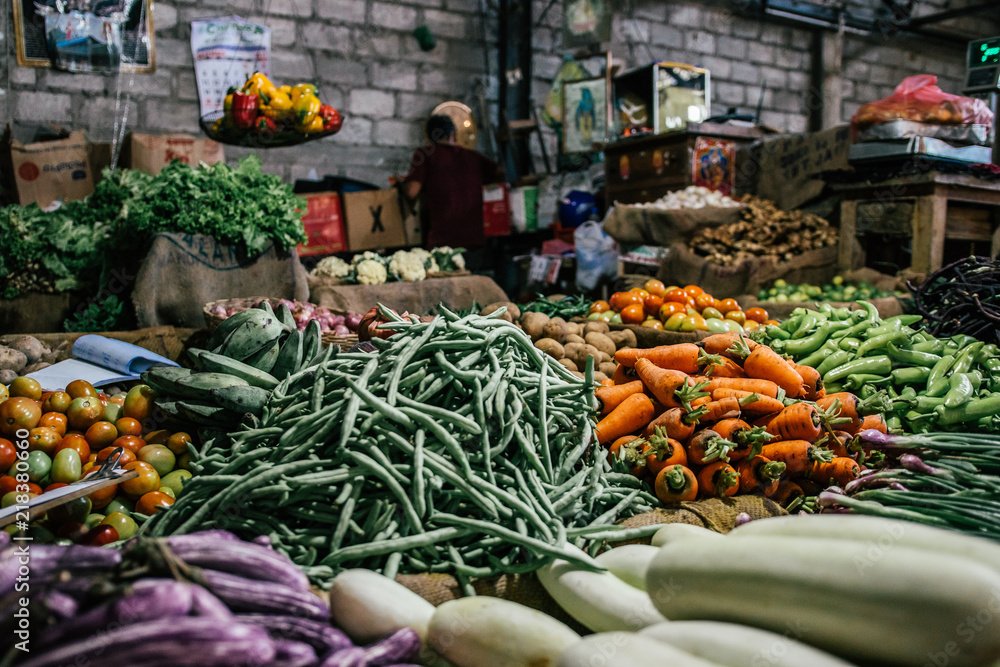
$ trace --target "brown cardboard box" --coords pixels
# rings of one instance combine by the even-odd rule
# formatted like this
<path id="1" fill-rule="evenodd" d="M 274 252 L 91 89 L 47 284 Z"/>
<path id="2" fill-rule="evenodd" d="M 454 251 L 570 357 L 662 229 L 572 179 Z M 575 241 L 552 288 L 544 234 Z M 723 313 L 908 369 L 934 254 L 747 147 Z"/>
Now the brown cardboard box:
<path id="1" fill-rule="evenodd" d="M 344 193 L 344 210 L 347 227 L 348 246 L 351 251 L 360 251 L 378 248 L 393 248 L 407 245 L 407 237 L 400 205 L 398 190 L 388 189 Z"/>
<path id="2" fill-rule="evenodd" d="M 84 131 L 68 132 L 55 125 L 9 123 L 4 136 L 5 160 L 8 173 L 12 174 L 19 203 L 25 205 L 35 202 L 44 208 L 56 201 L 82 199 L 93 191 L 94 180 L 88 159 L 87 144 Z"/>
<path id="3" fill-rule="evenodd" d="M 175 134 L 155 135 L 134 133 L 131 137 L 131 167 L 155 175 L 159 173 L 165 165 L 174 159 L 178 159 L 195 167 L 200 163 L 213 164 L 224 160 L 223 145 L 210 139 L 184 134 Z"/>
<path id="4" fill-rule="evenodd" d="M 405 197 L 400 197 L 403 218 L 403 222 L 406 240 L 406 244 L 410 246 L 421 246 L 423 242 L 422 226 L 423 228 L 423 202 L 422 198 L 418 198 L 412 201 L 408 201 Z"/>

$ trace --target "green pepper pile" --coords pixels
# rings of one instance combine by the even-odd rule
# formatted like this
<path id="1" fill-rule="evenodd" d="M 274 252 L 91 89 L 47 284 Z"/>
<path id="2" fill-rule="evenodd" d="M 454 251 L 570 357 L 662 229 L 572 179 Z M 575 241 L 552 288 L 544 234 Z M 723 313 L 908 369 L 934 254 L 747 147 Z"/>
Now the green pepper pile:
<path id="1" fill-rule="evenodd" d="M 775 280 L 770 288 L 758 290 L 758 300 L 762 301 L 785 302 L 809 302 L 813 301 L 830 302 L 844 302 L 891 297 L 897 295 L 890 291 L 882 290 L 866 282 L 861 282 L 856 285 L 845 283 L 842 276 L 835 276 L 830 283 L 821 286 L 806 284 L 790 284 L 781 279 Z"/>
<path id="2" fill-rule="evenodd" d="M 834 308 L 828 304 L 821 304 L 818 310 L 797 309 L 779 326 L 762 327 L 753 337 L 803 365 L 816 368 L 822 376 L 828 393 L 844 390 L 856 391 L 863 400 L 883 390 L 891 400 L 892 412 L 886 416 L 889 429 L 919 433 L 954 428 L 1000 431 L 1000 349 L 963 334 L 941 339 L 910 327 L 921 321 L 920 315 L 901 315 L 881 320 L 875 307 L 869 302 L 859 302 L 860 309 Z"/>

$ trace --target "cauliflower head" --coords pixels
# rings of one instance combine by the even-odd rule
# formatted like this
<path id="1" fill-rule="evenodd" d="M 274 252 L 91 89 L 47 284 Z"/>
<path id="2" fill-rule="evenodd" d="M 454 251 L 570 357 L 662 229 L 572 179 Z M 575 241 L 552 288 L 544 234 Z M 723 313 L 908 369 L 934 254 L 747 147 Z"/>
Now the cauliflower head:
<path id="1" fill-rule="evenodd" d="M 352 260 L 352 265 L 357 266 L 362 262 L 368 260 L 380 263 L 384 265 L 385 259 L 377 253 L 370 251 L 365 251 L 364 253 L 354 256 Z"/>
<path id="2" fill-rule="evenodd" d="M 423 248 L 415 248 L 410 251 L 410 253 L 418 258 L 423 264 L 425 271 L 431 273 L 440 271 L 436 260 L 431 252 Z"/>
<path id="3" fill-rule="evenodd" d="M 313 269 L 312 274 L 316 276 L 327 276 L 337 278 L 345 277 L 352 271 L 352 266 L 342 259 L 335 256 L 329 256 L 319 261 L 316 267 Z"/>
<path id="4" fill-rule="evenodd" d="M 389 272 L 395 276 L 400 280 L 410 282 L 423 281 L 426 277 L 426 272 L 423 260 L 418 256 L 411 252 L 400 250 L 395 253 L 391 258 L 389 264 Z"/>
<path id="5" fill-rule="evenodd" d="M 464 248 L 458 248 L 454 249 L 448 246 L 440 246 L 432 250 L 432 254 L 441 271 L 446 272 L 464 270 L 465 266 L 465 262 L 463 254 Z"/>
<path id="6" fill-rule="evenodd" d="M 379 259 L 375 260 L 371 259 L 363 259 L 356 264 L 357 279 L 359 283 L 369 285 L 384 284 L 387 280 L 387 271 L 384 263 Z"/>

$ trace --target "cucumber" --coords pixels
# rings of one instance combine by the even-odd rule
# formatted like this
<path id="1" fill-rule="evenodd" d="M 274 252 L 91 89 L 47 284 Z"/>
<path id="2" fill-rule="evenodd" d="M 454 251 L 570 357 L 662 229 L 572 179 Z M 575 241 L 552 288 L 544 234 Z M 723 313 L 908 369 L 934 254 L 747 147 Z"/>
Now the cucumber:
<path id="1" fill-rule="evenodd" d="M 852 667 L 850 663 L 811 647 L 787 635 L 792 633 L 788 630 L 782 635 L 742 625 L 709 621 L 672 621 L 647 627 L 639 631 L 639 635 L 657 640 L 701 658 L 729 667 L 745 667 L 760 664 L 769 667 Z M 808 634 L 803 631 L 803 637 L 808 638 Z"/>
<path id="2" fill-rule="evenodd" d="M 949 667 L 972 667 L 1000 659 L 1000 632 L 974 632 L 977 615 L 989 611 L 991 619 L 1000 613 L 1000 574 L 971 559 L 899 546 L 874 559 L 867 544 L 858 541 L 749 535 L 727 539 L 724 545 L 713 539 L 683 539 L 663 547 L 653 560 L 647 574 L 647 589 L 655 605 L 673 620 L 710 620 L 740 623 L 782 633 L 789 628 L 802 628 L 811 645 L 841 656 L 883 664 L 924 665 L 931 656 L 948 650 Z"/>
<path id="3" fill-rule="evenodd" d="M 639 634 L 623 632 L 607 632 L 587 636 L 564 652 L 558 663 L 558 667 L 720 667 L 719 663 L 711 662 L 695 656 L 667 644 Z"/>
<path id="4" fill-rule="evenodd" d="M 645 590 L 645 577 L 649 564 L 654 556 L 658 553 L 659 549 L 654 546 L 635 544 L 630 544 L 611 549 L 594 558 L 600 565 L 624 582 L 640 590 Z"/>
<path id="5" fill-rule="evenodd" d="M 722 534 L 703 527 L 690 524 L 680 523 L 670 523 L 665 525 L 654 534 L 651 540 L 651 545 L 655 547 L 661 547 L 674 541 L 690 537 L 722 537 Z"/>

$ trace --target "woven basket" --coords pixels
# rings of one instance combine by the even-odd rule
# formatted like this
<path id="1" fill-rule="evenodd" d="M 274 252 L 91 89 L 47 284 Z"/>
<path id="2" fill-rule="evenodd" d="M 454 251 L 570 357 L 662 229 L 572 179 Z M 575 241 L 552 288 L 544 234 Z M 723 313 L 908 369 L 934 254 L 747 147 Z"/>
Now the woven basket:
<path id="1" fill-rule="evenodd" d="M 256 296 L 212 301 L 204 305 L 203 313 L 207 328 L 211 334 L 224 319 L 211 312 L 220 305 L 227 309 L 235 305 L 240 310 L 253 307 L 263 300 L 267 300 L 276 309 L 281 299 Z M 324 345 L 337 345 L 343 350 L 348 350 L 360 341 L 356 333 L 345 336 L 338 336 L 332 331 L 323 330 L 321 335 L 321 339 Z M 332 311 L 336 314 L 346 314 Z"/>

